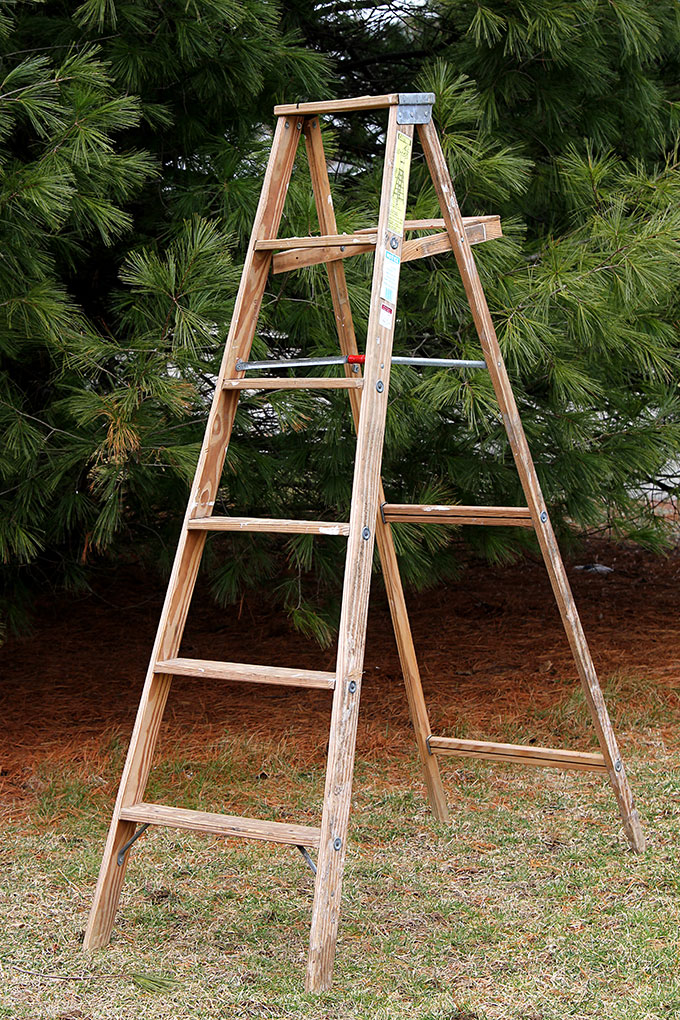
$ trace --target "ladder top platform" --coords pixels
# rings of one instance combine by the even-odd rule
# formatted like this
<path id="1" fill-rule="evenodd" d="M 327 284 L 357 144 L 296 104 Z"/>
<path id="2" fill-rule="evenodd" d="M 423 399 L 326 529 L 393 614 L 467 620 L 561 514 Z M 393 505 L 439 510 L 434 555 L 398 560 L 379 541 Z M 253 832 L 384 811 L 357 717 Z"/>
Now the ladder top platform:
<path id="1" fill-rule="evenodd" d="M 335 100 L 326 100 L 278 105 L 273 108 L 275 116 L 294 115 L 309 115 L 331 113 L 341 113 L 388 108 L 395 105 L 420 106 L 432 106 L 435 101 L 435 93 L 394 93 L 380 96 L 363 96 L 349 99 Z"/>

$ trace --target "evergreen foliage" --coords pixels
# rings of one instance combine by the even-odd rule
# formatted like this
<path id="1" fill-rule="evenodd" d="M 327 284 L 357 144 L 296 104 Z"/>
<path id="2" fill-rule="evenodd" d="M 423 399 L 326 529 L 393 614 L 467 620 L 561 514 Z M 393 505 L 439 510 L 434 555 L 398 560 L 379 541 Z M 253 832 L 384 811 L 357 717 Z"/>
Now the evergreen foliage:
<path id="1" fill-rule="evenodd" d="M 7 616 L 18 611 L 38 584 L 85 584 L 90 571 L 108 558 L 144 558 L 167 569 L 172 557 L 264 171 L 276 100 L 419 89 L 437 92 L 436 116 L 464 214 L 502 212 L 505 237 L 474 249 L 552 517 L 565 540 L 578 528 L 601 528 L 654 545 L 664 543 L 664 522 L 652 512 L 653 493 L 677 497 L 680 438 L 677 331 L 680 210 L 677 162 L 678 9 L 670 0 L 579 0 L 573 3 L 443 0 L 424 6 L 289 3 L 279 9 L 265 0 L 196 0 L 192 3 L 88 0 L 75 11 L 50 1 L 17 6 L 0 39 L 0 192 L 3 259 L 0 263 L 0 473 L 0 540 Z M 390 500 L 407 502 L 522 503 L 522 496 L 487 375 L 394 369 L 383 474 Z M 344 394 L 284 392 L 243 395 L 216 512 L 347 520 L 354 440 Z M 245 585 L 257 584 L 286 609 L 294 625 L 324 643 L 333 635 L 344 548 L 342 540 L 225 535 L 209 538 L 205 560 L 214 594 L 224 604 L 240 599 Z M 404 266 L 395 352 L 478 358 L 480 351 L 451 255 Z M 323 266 L 271 279 L 253 352 L 262 357 L 336 353 L 334 319 Z M 323 134 L 330 154 L 342 155 L 332 181 L 341 231 L 375 222 L 383 115 L 336 123 Z M 459 530 L 403 525 L 393 528 L 406 581 L 421 587 L 456 570 Z M 295 235 L 318 229 L 302 150 L 292 180 L 281 232 Z M 520 529 L 468 528 L 461 534 L 481 555 L 502 560 L 533 546 L 533 536 Z M 361 346 L 370 290 L 370 259 L 361 255 L 345 263 Z M 413 165 L 410 216 L 439 215 L 421 159 Z"/>

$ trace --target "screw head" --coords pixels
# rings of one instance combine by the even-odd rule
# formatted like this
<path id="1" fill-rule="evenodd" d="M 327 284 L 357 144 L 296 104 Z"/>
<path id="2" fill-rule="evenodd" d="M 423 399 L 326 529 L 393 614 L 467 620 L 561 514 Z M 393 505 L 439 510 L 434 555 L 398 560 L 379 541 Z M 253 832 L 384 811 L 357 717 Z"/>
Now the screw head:
<path id="1" fill-rule="evenodd" d="M 618 758 L 614 764 L 614 768 L 617 773 L 619 773 L 622 771 L 623 767 L 622 763 L 620 759 L 619 760 Z"/>
<path id="2" fill-rule="evenodd" d="M 338 851 L 341 849 L 342 845 L 342 841 L 340 837 L 335 837 L 333 841 L 333 846 L 334 850 Z"/>
<path id="3" fill-rule="evenodd" d="M 353 680 L 349 682 L 348 688 L 350 693 L 355 693 L 357 688 L 357 683 Z"/>
<path id="4" fill-rule="evenodd" d="M 397 237 L 393 236 L 390 240 L 390 246 L 393 250 L 397 249 L 399 245 L 399 241 Z"/>
<path id="5" fill-rule="evenodd" d="M 376 391 L 381 394 L 384 390 L 384 384 L 382 380 L 378 380 L 376 384 Z"/>
<path id="6" fill-rule="evenodd" d="M 362 531 L 362 538 L 367 541 L 370 537 L 371 532 L 368 526 L 365 526 Z"/>
<path id="7" fill-rule="evenodd" d="M 546 511 L 545 510 L 541 512 L 540 517 L 540 521 L 543 523 L 547 522 L 548 516 Z"/>

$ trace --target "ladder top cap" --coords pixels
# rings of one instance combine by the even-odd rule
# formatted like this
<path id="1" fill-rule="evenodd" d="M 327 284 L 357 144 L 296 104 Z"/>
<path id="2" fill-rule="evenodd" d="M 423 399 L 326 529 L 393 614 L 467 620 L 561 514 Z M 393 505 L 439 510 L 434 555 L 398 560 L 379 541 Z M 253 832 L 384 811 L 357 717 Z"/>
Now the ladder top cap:
<path id="1" fill-rule="evenodd" d="M 421 117 L 427 112 L 429 121 L 429 109 L 433 104 L 436 98 L 434 93 L 394 93 L 380 96 L 363 96 L 354 98 L 338 100 L 326 100 L 278 105 L 273 108 L 275 116 L 298 115 L 309 115 L 329 113 L 338 113 L 387 108 L 395 105 L 406 108 L 419 108 Z M 409 119 L 400 121 L 400 123 L 416 123 L 424 121 Z"/>

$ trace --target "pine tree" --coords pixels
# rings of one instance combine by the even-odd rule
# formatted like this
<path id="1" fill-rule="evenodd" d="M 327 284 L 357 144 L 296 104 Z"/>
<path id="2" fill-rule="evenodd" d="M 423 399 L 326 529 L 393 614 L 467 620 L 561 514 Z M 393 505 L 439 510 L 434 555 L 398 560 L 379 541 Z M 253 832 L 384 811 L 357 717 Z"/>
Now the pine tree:
<path id="1" fill-rule="evenodd" d="M 674 468 L 680 443 L 677 367 L 679 185 L 676 147 L 677 9 L 669 0 L 580 0 L 570 3 L 445 0 L 422 8 L 409 4 L 378 5 L 372 15 L 347 2 L 316 5 L 196 0 L 191 4 L 88 0 L 74 14 L 58 3 L 24 4 L 2 30 L 0 103 L 0 152 L 6 258 L 0 265 L 0 428 L 2 432 L 0 532 L 6 599 L 14 608 L 40 584 L 81 583 L 108 556 L 169 566 L 188 491 L 271 139 L 271 106 L 282 99 L 419 89 L 437 92 L 436 115 L 464 214 L 502 212 L 505 237 L 475 250 L 545 494 L 563 539 L 596 527 L 654 545 L 664 541 L 664 523 L 652 513 L 651 493 L 679 494 Z M 487 375 L 394 369 L 383 472 L 390 499 L 403 502 L 522 503 L 518 483 Z M 354 441 L 344 396 L 282 392 L 274 395 L 243 394 L 217 508 L 221 513 L 347 519 Z M 226 604 L 254 583 L 287 611 L 294 625 L 326 643 L 333 636 L 344 547 L 328 539 L 220 535 L 208 543 L 205 563 L 215 596 Z M 479 348 L 453 260 L 446 256 L 404 267 L 395 345 L 397 353 L 479 357 Z M 257 356 L 336 353 L 335 325 L 323 266 L 272 278 L 254 347 Z M 381 114 L 372 119 L 337 120 L 325 129 L 326 147 L 338 156 L 333 183 L 341 231 L 372 223 L 379 191 Z M 408 525 L 394 529 L 404 576 L 412 584 L 435 583 L 457 568 L 461 538 L 481 555 L 502 560 L 533 546 L 523 529 L 449 529 Z M 295 235 L 318 229 L 303 157 L 294 171 L 281 232 Z M 360 343 L 366 326 L 371 259 L 361 255 L 345 262 Z M 414 165 L 409 215 L 438 215 L 422 161 Z"/>
<path id="2" fill-rule="evenodd" d="M 169 560 L 203 428 L 206 408 L 238 277 L 231 258 L 254 215 L 266 155 L 272 96 L 284 97 L 287 88 L 324 90 L 324 63 L 280 30 L 277 9 L 265 0 L 196 0 L 190 4 L 102 1 L 77 8 L 52 2 L 19 4 L 0 24 L 0 148 L 3 258 L 0 264 L 0 424 L 1 444 L 0 547 L 4 617 L 18 621 L 37 587 L 83 584 L 105 552 L 110 556 Z"/>

